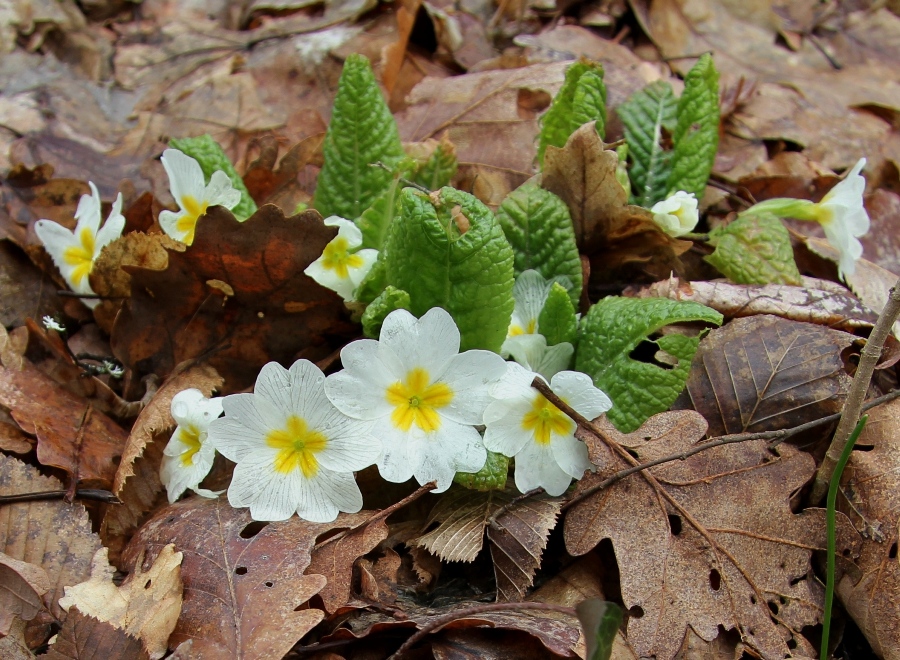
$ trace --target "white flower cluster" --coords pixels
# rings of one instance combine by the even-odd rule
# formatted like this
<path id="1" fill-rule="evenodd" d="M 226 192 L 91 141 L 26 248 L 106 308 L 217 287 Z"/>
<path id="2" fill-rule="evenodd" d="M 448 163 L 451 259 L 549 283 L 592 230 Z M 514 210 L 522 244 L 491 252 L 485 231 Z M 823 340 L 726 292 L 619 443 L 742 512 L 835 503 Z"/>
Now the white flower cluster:
<path id="1" fill-rule="evenodd" d="M 363 501 L 352 473 L 375 463 L 384 480 L 403 483 L 413 476 L 421 485 L 435 480 L 437 493 L 448 489 L 456 472 L 476 472 L 484 466 L 488 449 L 516 458 L 516 485 L 524 492 L 538 486 L 557 496 L 591 467 L 585 446 L 574 437 L 576 425 L 530 386 L 537 374 L 485 350 L 459 352 L 460 333 L 448 312 L 436 307 L 418 319 L 401 309 L 386 316 L 379 340 L 354 341 L 340 352 L 344 370 L 326 377 L 314 364 L 300 359 L 288 370 L 272 362 L 261 370 L 253 393 L 208 400 L 191 390 L 177 395 L 177 404 L 193 405 L 193 412 L 172 408 L 179 426 L 167 448 L 162 475 L 172 500 L 189 488 L 196 489 L 211 465 L 215 449 L 237 464 L 227 494 L 234 507 L 249 507 L 254 520 L 283 520 L 294 514 L 315 522 L 332 521 L 339 512 L 357 512 Z M 594 418 L 611 407 L 611 402 L 584 374 L 562 371 L 550 380 L 551 388 L 581 414 Z M 486 426 L 483 439 L 477 427 Z"/>

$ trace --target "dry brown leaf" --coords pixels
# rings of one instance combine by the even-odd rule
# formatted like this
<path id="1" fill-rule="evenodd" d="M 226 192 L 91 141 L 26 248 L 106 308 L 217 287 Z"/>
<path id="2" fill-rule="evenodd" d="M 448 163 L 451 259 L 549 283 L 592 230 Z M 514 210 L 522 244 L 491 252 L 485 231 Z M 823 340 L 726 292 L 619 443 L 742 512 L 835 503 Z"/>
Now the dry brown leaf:
<path id="1" fill-rule="evenodd" d="M 90 575 L 90 559 L 101 546 L 99 539 L 91 530 L 91 523 L 83 506 L 78 503 L 69 504 L 62 500 L 9 504 L 0 507 L 0 550 L 15 559 L 33 564 L 43 569 L 49 578 L 50 590 L 47 599 L 50 611 L 60 621 L 66 615 L 57 602 L 64 594 L 64 587 L 80 583 Z M 56 478 L 41 476 L 37 470 L 11 457 L 0 455 L 0 495 L 8 495 L 56 490 L 61 490 L 62 486 Z"/>
<path id="2" fill-rule="evenodd" d="M 72 608 L 66 621 L 59 633 L 56 641 L 42 658 L 49 660 L 88 660 L 92 659 L 115 660 L 150 660 L 150 656 L 139 640 L 111 624 L 81 613 L 77 608 Z"/>
<path id="3" fill-rule="evenodd" d="M 625 295 L 641 298 L 650 297 L 661 297 L 679 301 L 692 301 L 711 307 L 728 318 L 749 317 L 759 315 L 772 315 L 791 320 L 813 323 L 850 332 L 860 328 L 871 328 L 877 319 L 877 315 L 844 289 L 835 291 L 830 288 L 814 288 L 810 277 L 804 281 L 805 286 L 735 284 L 725 281 L 685 281 L 673 276 L 668 279 L 636 289 L 626 290 Z"/>
<path id="4" fill-rule="evenodd" d="M 862 575 L 858 582 L 852 573 L 845 574 L 837 583 L 836 593 L 845 608 L 866 636 L 876 655 L 885 658 L 900 658 L 900 603 L 896 596 L 900 591 L 900 565 L 897 558 L 897 547 L 899 541 L 900 507 L 897 502 L 900 491 L 900 403 L 894 401 L 873 409 L 843 474 L 838 508 L 847 515 L 864 538 L 857 562 Z"/>
<path id="5" fill-rule="evenodd" d="M 75 606 L 80 613 L 108 623 L 135 638 L 139 639 L 152 658 L 161 658 L 166 652 L 168 639 L 177 622 L 182 606 L 182 590 L 181 571 L 182 553 L 174 551 L 173 545 L 167 545 L 157 556 L 152 566 L 146 571 L 142 571 L 140 564 L 135 565 L 134 572 L 118 587 L 112 582 L 116 570 L 108 563 L 106 547 L 98 550 L 91 561 L 91 575 L 89 580 L 65 589 L 65 596 L 58 602 L 66 611 Z"/>
<path id="6" fill-rule="evenodd" d="M 720 627 L 739 630 L 747 646 L 762 657 L 814 656 L 814 649 L 799 632 L 806 626 L 816 625 L 821 617 L 823 593 L 810 567 L 811 553 L 825 546 L 824 510 L 809 510 L 795 515 L 790 507 L 792 494 L 811 478 L 816 465 L 811 456 L 785 444 L 770 450 L 764 440 L 718 447 L 632 475 L 572 506 L 565 520 L 565 542 L 570 553 L 581 556 L 604 539 L 611 539 L 620 571 L 622 599 L 630 614 L 626 636 L 639 657 L 653 656 L 665 660 L 676 657 L 689 629 L 708 642 L 716 638 Z M 704 437 L 707 422 L 695 411 L 676 411 L 655 415 L 633 434 L 621 434 L 603 417 L 597 422 L 608 437 L 624 446 L 640 463 L 687 450 Z M 578 485 L 576 495 L 625 465 L 597 437 L 584 433 L 592 461 L 601 466 L 600 473 L 587 475 Z M 853 553 L 859 544 L 845 517 L 839 517 L 839 552 Z"/>
<path id="7" fill-rule="evenodd" d="M 32 660 L 35 658 L 26 641 L 26 622 L 18 618 L 14 620 L 9 634 L 4 637 L 0 637 L 0 656 L 6 660 Z"/>
<path id="8" fill-rule="evenodd" d="M 234 509 L 223 499 L 192 497 L 161 510 L 136 533 L 123 556 L 126 565 L 133 567 L 144 552 L 145 567 L 171 542 L 184 556 L 181 571 L 184 588 L 184 603 L 181 616 L 169 642 L 173 648 L 188 639 L 193 639 L 193 657 L 207 659 L 240 657 L 246 660 L 280 658 L 324 616 L 321 610 L 303 608 L 304 604 L 324 587 L 326 580 L 322 575 L 304 575 L 316 537 L 329 530 L 333 524 L 310 523 L 295 517 L 283 522 L 269 523 L 253 521 L 247 510 Z"/>
<path id="9" fill-rule="evenodd" d="M 34 446 L 33 441 L 20 430 L 18 426 L 0 420 L 0 450 L 20 454 L 29 452 Z"/>
<path id="10" fill-rule="evenodd" d="M 0 637 L 8 636 L 15 618 L 25 621 L 31 620 L 44 607 L 42 596 L 49 591 L 51 585 L 47 573 L 39 566 L 15 559 L 0 551 Z"/>
<path id="11" fill-rule="evenodd" d="M 461 630 L 455 629 L 444 629 L 430 640 L 430 649 L 436 660 L 508 660 L 512 658 L 519 660 L 545 660 L 560 657 L 554 654 L 548 656 L 547 650 L 534 642 L 532 636 L 516 631 L 477 629 L 466 628 Z"/>
<path id="12" fill-rule="evenodd" d="M 360 571 L 360 597 L 369 602 L 377 603 L 381 606 L 391 606 L 396 602 L 399 581 L 398 576 L 402 560 L 399 554 L 391 548 L 386 548 L 381 556 L 373 561 L 361 559 L 359 563 Z"/>
<path id="13" fill-rule="evenodd" d="M 821 326 L 764 315 L 735 320 L 709 333 L 701 342 L 693 361 L 686 387 L 695 409 L 707 419 L 711 435 L 717 436 L 730 433 L 755 432 L 788 428 L 840 411 L 851 380 L 846 372 L 841 352 L 856 340 L 853 335 Z"/>

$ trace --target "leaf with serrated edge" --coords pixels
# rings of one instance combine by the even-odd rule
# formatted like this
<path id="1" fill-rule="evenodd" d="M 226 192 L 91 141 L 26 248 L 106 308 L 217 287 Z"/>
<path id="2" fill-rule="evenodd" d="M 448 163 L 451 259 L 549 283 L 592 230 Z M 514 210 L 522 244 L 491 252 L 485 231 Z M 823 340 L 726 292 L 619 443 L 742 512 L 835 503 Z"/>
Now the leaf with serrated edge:
<path id="1" fill-rule="evenodd" d="M 718 325 L 722 322 L 722 314 L 697 303 L 677 302 L 662 298 L 648 299 L 631 299 L 610 296 L 593 305 L 581 324 L 576 369 L 591 376 L 595 384 L 611 398 L 614 406 L 606 415 L 621 431 L 632 431 L 653 414 L 667 410 L 681 392 L 688 377 L 691 361 L 701 338 L 676 334 L 666 335 L 656 340 L 656 344 L 664 351 L 678 360 L 673 368 L 665 368 L 651 363 L 639 362 L 629 356 L 637 346 L 666 325 L 691 321 L 702 321 Z"/>
<path id="2" fill-rule="evenodd" d="M 421 161 L 417 170 L 413 176 L 412 181 L 430 190 L 435 190 L 448 185 L 456 174 L 459 165 L 457 159 L 455 145 L 449 140 L 449 134 L 445 132 L 439 140 L 428 139 L 423 143 L 414 143 L 429 148 L 435 143 L 431 152 L 424 161 Z M 415 153 L 405 145 L 408 154 L 417 157 Z"/>
<path id="3" fill-rule="evenodd" d="M 50 647 L 47 653 L 40 657 L 46 660 L 83 660 L 87 658 L 102 658 L 106 660 L 150 660 L 151 657 L 138 639 L 109 623 L 79 612 L 77 608 L 72 608 L 54 643 Z"/>
<path id="4" fill-rule="evenodd" d="M 704 258 L 733 282 L 740 284 L 776 284 L 801 285 L 802 279 L 795 261 L 789 233 L 778 218 L 770 214 L 752 215 L 743 215 L 725 227 L 714 229 L 710 234 L 710 243 L 716 247 L 715 251 Z"/>
<path id="5" fill-rule="evenodd" d="M 558 282 L 554 282 L 549 291 L 543 307 L 538 318 L 538 327 L 541 333 L 547 340 L 547 345 L 552 346 L 564 342 L 568 342 L 574 345 L 577 340 L 578 320 L 576 316 L 575 308 L 565 290 Z"/>
<path id="6" fill-rule="evenodd" d="M 662 143 L 664 128 L 670 133 L 675 129 L 677 101 L 670 84 L 664 81 L 656 81 L 633 95 L 616 109 L 623 124 L 631 162 L 629 173 L 633 191 L 632 203 L 648 208 L 665 198 L 671 169 L 671 151 L 665 150 Z"/>
<path id="7" fill-rule="evenodd" d="M 599 135 L 603 137 L 606 115 L 606 92 L 603 80 L 603 68 L 601 64 L 582 59 L 567 68 L 564 83 L 554 98 L 549 109 L 540 119 L 541 129 L 539 137 L 538 162 L 542 163 L 547 146 L 562 147 L 572 133 L 585 123 L 597 121 L 596 129 Z"/>
<path id="8" fill-rule="evenodd" d="M 708 418 L 712 435 L 747 432 L 757 432 L 791 427 L 840 411 L 849 386 L 850 378 L 845 371 L 841 351 L 855 341 L 854 335 L 816 325 L 762 315 L 735 320 L 720 329 L 714 330 L 705 338 L 696 354 L 687 383 L 687 389 L 695 409 Z"/>
<path id="9" fill-rule="evenodd" d="M 677 112 L 677 123 L 672 137 L 674 146 L 668 185 L 668 195 L 680 190 L 695 194 L 698 199 L 702 198 L 706 184 L 713 167 L 719 139 L 719 104 L 718 73 L 709 53 L 702 55 L 686 77 L 684 91 L 679 100 Z"/>
<path id="10" fill-rule="evenodd" d="M 514 264 L 516 276 L 528 269 L 536 270 L 547 280 L 560 276 L 567 276 L 572 283 L 570 294 L 574 306 L 578 304 L 582 286 L 582 269 L 570 213 L 564 202 L 556 195 L 528 181 L 509 194 L 497 209 L 497 217 L 514 252 Z"/>
<path id="11" fill-rule="evenodd" d="M 716 447 L 680 461 L 668 462 L 618 482 L 574 505 L 567 513 L 564 534 L 567 550 L 577 556 L 588 552 L 604 539 L 610 539 L 619 567 L 624 608 L 641 611 L 641 617 L 628 617 L 627 638 L 639 657 L 676 658 L 689 629 L 708 641 L 717 637 L 720 625 L 729 631 L 739 625 L 743 643 L 761 657 L 792 657 L 789 642 L 802 652 L 811 647 L 799 631 L 819 623 L 822 613 L 822 590 L 809 564 L 812 552 L 825 546 L 824 511 L 815 509 L 794 515 L 790 497 L 812 476 L 816 464 L 810 455 L 785 444 L 772 451 L 765 440 Z M 619 433 L 605 418 L 597 422 L 608 438 L 622 446 L 640 463 L 687 450 L 702 439 L 708 426 L 702 416 L 693 411 L 674 411 L 656 415 L 630 435 Z M 590 458 L 601 470 L 580 480 L 576 492 L 592 486 L 627 464 L 594 435 L 578 432 L 588 445 Z M 849 541 L 837 551 L 854 553 L 858 546 L 846 517 L 840 516 L 841 537 Z"/>

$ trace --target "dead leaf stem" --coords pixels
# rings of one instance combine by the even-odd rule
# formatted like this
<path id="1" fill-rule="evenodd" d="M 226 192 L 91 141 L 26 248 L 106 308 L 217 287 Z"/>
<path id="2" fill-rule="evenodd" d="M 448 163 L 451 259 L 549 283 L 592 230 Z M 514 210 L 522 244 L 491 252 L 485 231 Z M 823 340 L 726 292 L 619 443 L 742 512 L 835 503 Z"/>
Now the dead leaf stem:
<path id="1" fill-rule="evenodd" d="M 68 494 L 68 490 L 59 490 L 55 491 L 47 491 L 17 494 L 13 495 L 4 495 L 0 496 L 0 506 L 13 503 L 39 501 L 47 501 L 61 499 L 66 499 Z M 77 489 L 74 494 L 74 499 L 97 501 L 110 504 L 121 504 L 122 502 L 110 491 L 99 489 Z"/>
<path id="2" fill-rule="evenodd" d="M 425 637 L 448 623 L 468 617 L 490 612 L 513 610 L 539 610 L 556 612 L 570 615 L 574 617 L 578 615 L 574 608 L 549 603 L 533 602 L 519 602 L 517 603 L 491 603 L 457 610 L 446 615 L 436 618 L 425 625 L 405 641 L 400 647 L 388 660 L 398 660 Z"/>
<path id="3" fill-rule="evenodd" d="M 861 415 L 864 400 L 876 365 L 881 355 L 885 341 L 900 313 L 900 278 L 890 290 L 888 299 L 861 353 L 858 367 L 842 409 L 840 421 L 831 443 L 816 474 L 809 500 L 814 506 L 824 497 L 828 490 L 833 473 L 846 444 Z"/>

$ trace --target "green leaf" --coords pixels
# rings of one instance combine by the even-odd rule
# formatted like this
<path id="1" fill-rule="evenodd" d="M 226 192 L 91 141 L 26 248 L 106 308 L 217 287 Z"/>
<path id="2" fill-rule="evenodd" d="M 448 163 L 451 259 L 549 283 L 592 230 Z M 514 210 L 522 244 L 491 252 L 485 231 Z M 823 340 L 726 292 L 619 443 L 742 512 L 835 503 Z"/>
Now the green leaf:
<path id="1" fill-rule="evenodd" d="M 486 462 L 480 471 L 476 473 L 457 472 L 454 478 L 455 482 L 469 489 L 478 491 L 501 490 L 505 487 L 508 473 L 509 457 L 488 450 Z"/>
<path id="2" fill-rule="evenodd" d="M 245 185 L 242 179 L 221 147 L 209 134 L 189 138 L 173 139 L 169 143 L 171 147 L 179 150 L 198 161 L 207 184 L 215 171 L 221 170 L 230 178 L 232 187 L 241 192 L 241 200 L 237 206 L 232 209 L 232 213 L 238 218 L 243 220 L 251 216 L 258 208 Z"/>
<path id="3" fill-rule="evenodd" d="M 664 149 L 663 142 L 664 130 L 670 134 L 675 130 L 677 101 L 670 84 L 664 81 L 657 81 L 634 94 L 616 110 L 622 121 L 631 160 L 630 178 L 632 185 L 631 203 L 648 208 L 666 197 L 671 169 L 671 151 Z"/>
<path id="4" fill-rule="evenodd" d="M 668 185 L 668 195 L 681 190 L 695 194 L 698 200 L 702 198 L 708 178 L 712 170 L 718 145 L 720 112 L 719 105 L 718 73 L 709 53 L 702 55 L 686 76 L 684 92 L 678 102 L 677 121 L 673 135 L 674 146 Z"/>
<path id="5" fill-rule="evenodd" d="M 570 213 L 565 203 L 556 195 L 532 183 L 526 183 L 506 196 L 497 212 L 497 217 L 515 254 L 515 275 L 529 269 L 537 270 L 547 281 L 558 275 L 568 277 L 573 286 L 569 292 L 573 305 L 578 305 L 582 287 L 582 268 Z"/>
<path id="6" fill-rule="evenodd" d="M 448 185 L 458 169 L 458 162 L 454 145 L 448 140 L 442 139 L 426 161 L 420 165 L 413 177 L 412 181 L 430 190 L 435 190 Z"/>
<path id="7" fill-rule="evenodd" d="M 398 179 L 393 179 L 387 187 L 362 214 L 356 221 L 356 225 L 360 229 L 363 236 L 362 248 L 372 248 L 381 250 L 391 224 L 399 209 L 399 191 L 403 187 Z"/>
<path id="8" fill-rule="evenodd" d="M 574 345 L 577 339 L 578 323 L 574 307 L 567 291 L 561 284 L 555 282 L 550 289 L 546 300 L 538 318 L 538 325 L 539 331 L 547 340 L 547 345 L 552 346 L 564 342 L 568 342 Z"/>
<path id="9" fill-rule="evenodd" d="M 446 186 L 438 192 L 426 195 L 411 188 L 404 188 L 400 194 L 401 211 L 392 224 L 386 246 L 385 267 L 386 283 L 408 292 L 411 299 L 411 312 L 419 317 L 433 307 L 443 307 L 454 318 L 461 332 L 461 350 L 479 348 L 498 352 L 506 336 L 513 308 L 513 252 L 492 212 L 473 196 Z"/>
<path id="10" fill-rule="evenodd" d="M 684 388 L 700 338 L 676 334 L 665 335 L 655 341 L 660 350 L 677 359 L 677 364 L 671 367 L 636 361 L 630 355 L 642 341 L 654 341 L 649 337 L 668 324 L 697 321 L 720 325 L 724 319 L 720 313 L 698 303 L 677 301 L 661 298 L 631 298 L 607 297 L 592 307 L 581 323 L 576 369 L 591 376 L 595 385 L 606 393 L 614 404 L 607 417 L 622 432 L 632 432 L 652 415 L 667 410 Z"/>
<path id="11" fill-rule="evenodd" d="M 581 59 L 566 70 L 565 81 L 553 100 L 549 109 L 541 118 L 541 132 L 539 138 L 538 162 L 542 164 L 546 146 L 564 147 L 570 135 L 581 126 L 592 121 L 596 121 L 596 127 L 601 139 L 605 134 L 606 110 L 606 90 L 603 80 L 603 67 L 599 63 Z"/>
<path id="12" fill-rule="evenodd" d="M 799 285 L 803 282 L 795 261 L 789 233 L 780 220 L 772 214 L 754 215 L 742 215 L 725 227 L 715 229 L 710 233 L 709 242 L 716 247 L 715 251 L 705 259 L 733 282 L 740 284 L 776 284 Z"/>
<path id="13" fill-rule="evenodd" d="M 576 612 L 584 633 L 587 649 L 586 660 L 609 660 L 612 653 L 614 641 L 623 620 L 623 611 L 616 603 L 593 598 L 581 602 L 576 607 Z"/>
<path id="14" fill-rule="evenodd" d="M 375 263 L 358 287 L 355 295 L 358 302 L 365 304 L 370 304 L 386 289 L 386 282 L 385 253 L 380 251 Z"/>
<path id="15" fill-rule="evenodd" d="M 388 285 L 367 307 L 361 319 L 365 336 L 371 338 L 378 339 L 384 320 L 388 314 L 398 309 L 410 310 L 410 297 L 407 292 Z"/>
<path id="16" fill-rule="evenodd" d="M 392 168 L 404 155 L 395 121 L 386 104 L 372 72 L 368 58 L 358 54 L 350 54 L 345 62 L 323 148 L 324 164 L 319 176 L 313 206 L 325 217 L 335 215 L 349 219 L 357 219 L 390 184 L 393 177 L 391 171 L 372 165 L 379 161 Z"/>

